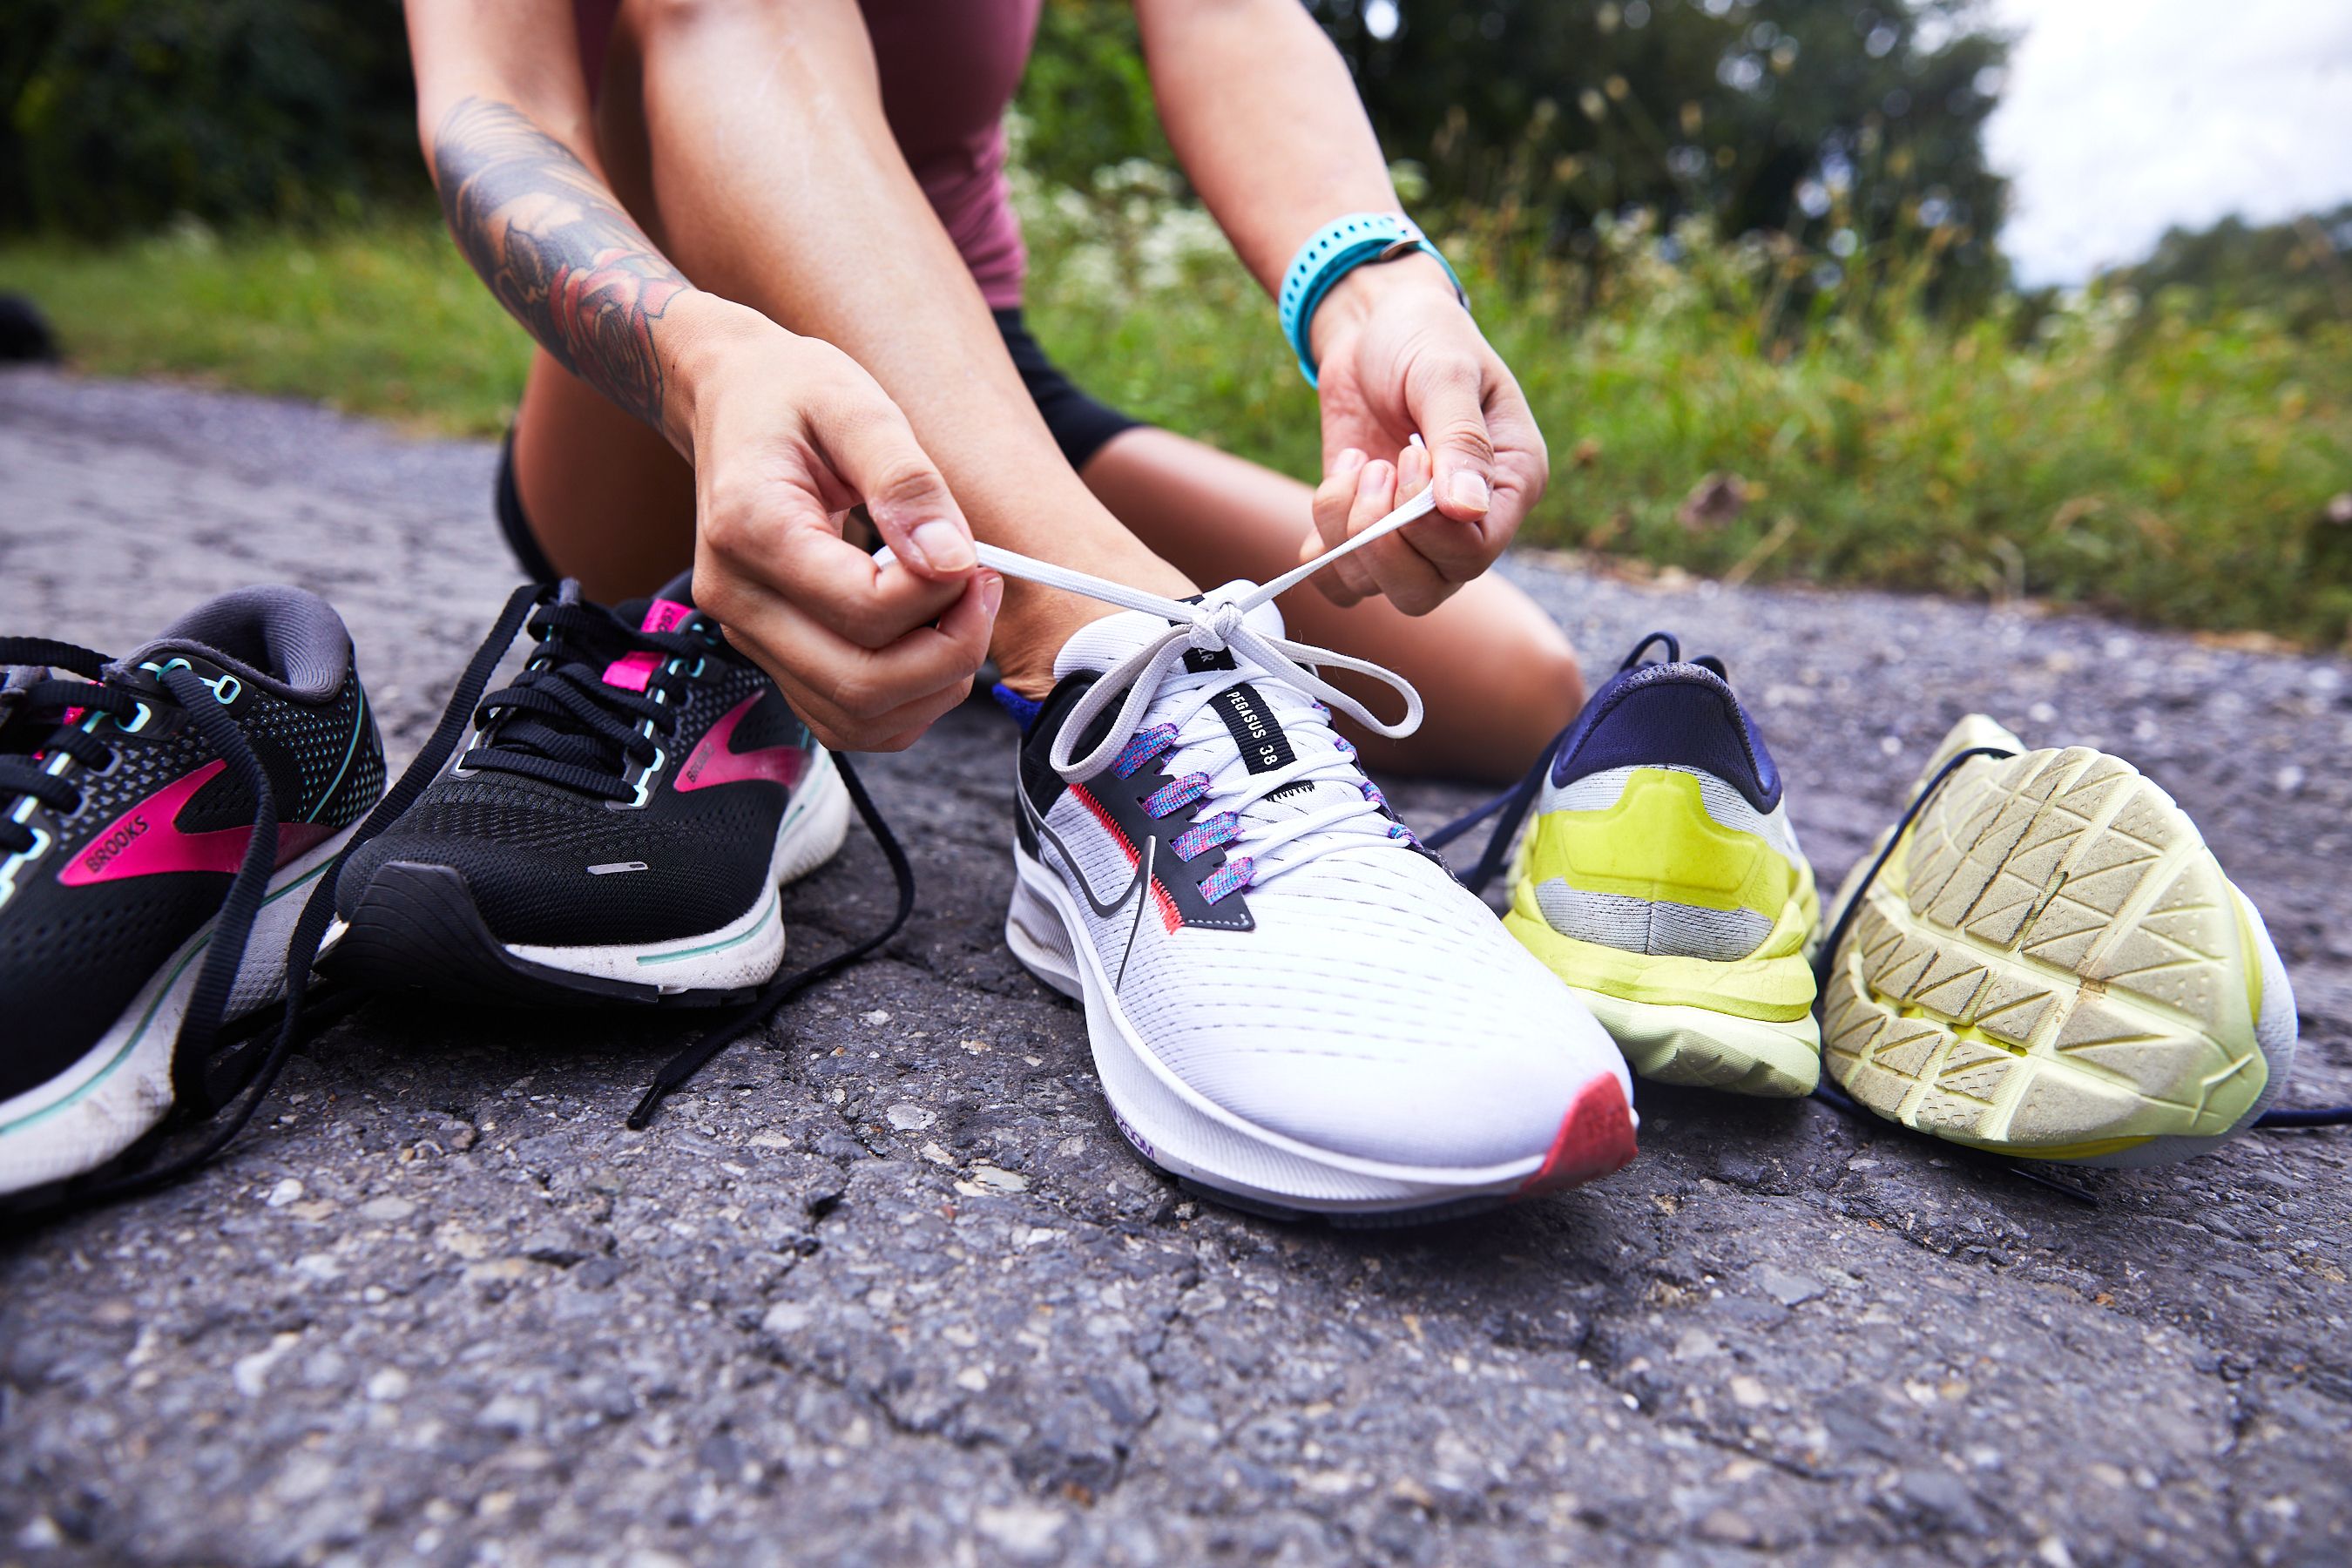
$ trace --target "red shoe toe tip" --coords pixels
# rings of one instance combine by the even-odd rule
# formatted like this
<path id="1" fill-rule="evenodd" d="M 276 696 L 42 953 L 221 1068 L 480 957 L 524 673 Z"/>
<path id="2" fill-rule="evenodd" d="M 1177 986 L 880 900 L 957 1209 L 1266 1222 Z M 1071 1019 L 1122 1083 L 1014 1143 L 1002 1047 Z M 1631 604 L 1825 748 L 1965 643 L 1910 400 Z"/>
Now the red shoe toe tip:
<path id="1" fill-rule="evenodd" d="M 1634 1123 L 1623 1089 L 1613 1075 L 1603 1075 L 1586 1086 L 1568 1110 L 1542 1165 L 1520 1184 L 1517 1196 L 1530 1196 L 1576 1186 L 1611 1173 L 1628 1164 L 1637 1153 Z"/>

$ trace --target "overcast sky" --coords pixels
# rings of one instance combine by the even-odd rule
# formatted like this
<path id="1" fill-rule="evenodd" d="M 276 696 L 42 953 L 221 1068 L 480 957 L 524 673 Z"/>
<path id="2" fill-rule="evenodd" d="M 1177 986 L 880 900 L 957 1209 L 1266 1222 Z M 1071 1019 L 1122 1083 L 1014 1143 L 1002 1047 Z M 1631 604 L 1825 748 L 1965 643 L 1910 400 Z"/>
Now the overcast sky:
<path id="1" fill-rule="evenodd" d="M 2263 221 L 2352 199 L 2352 0 L 1991 0 L 1990 12 L 2007 30 L 2022 33 L 1988 139 L 1994 165 L 2012 177 L 2012 209 L 2001 240 L 2024 284 L 2079 281 L 2098 266 L 2137 259 L 2169 224 L 2202 226 L 2233 211 Z"/>

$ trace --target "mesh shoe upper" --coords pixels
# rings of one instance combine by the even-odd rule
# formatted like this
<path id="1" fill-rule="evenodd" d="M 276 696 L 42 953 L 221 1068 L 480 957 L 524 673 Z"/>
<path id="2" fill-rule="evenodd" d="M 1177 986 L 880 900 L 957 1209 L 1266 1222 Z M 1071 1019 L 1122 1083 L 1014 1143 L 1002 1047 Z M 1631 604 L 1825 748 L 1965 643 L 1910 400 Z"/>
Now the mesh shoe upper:
<path id="1" fill-rule="evenodd" d="M 743 913 L 769 887 L 769 852 L 817 745 L 770 679 L 727 646 L 716 626 L 692 609 L 681 582 L 655 600 L 609 612 L 570 597 L 532 623 L 541 643 L 528 669 L 546 673 L 572 668 L 570 702 L 595 686 L 651 698 L 656 715 L 639 724 L 654 760 L 643 765 L 560 705 L 513 707 L 510 689 L 486 699 L 473 742 L 397 821 L 351 856 L 337 887 L 338 911 L 349 918 L 378 868 L 394 861 L 456 868 L 491 933 L 505 943 L 575 946 L 660 942 L 713 930 Z"/>
<path id="2" fill-rule="evenodd" d="M 1641 954 L 1728 962 L 1757 952 L 1786 921 L 1792 901 L 1811 900 L 1810 875 L 1785 808 L 1780 777 L 1760 735 L 1714 660 L 1683 661 L 1668 638 L 1673 657 L 1667 662 L 1641 662 L 1647 640 L 1600 691 L 1555 749 L 1519 858 L 1515 902 L 1531 902 L 1554 931 L 1579 940 Z"/>
<path id="3" fill-rule="evenodd" d="M 269 781 L 278 823 L 278 863 L 294 860 L 362 816 L 384 788 L 383 755 L 341 620 L 325 602 L 299 589 L 269 586 L 226 595 L 198 607 L 104 675 L 108 699 L 56 690 L 63 707 L 16 706 L 0 730 L 0 764 L 13 779 L 27 769 L 53 778 L 68 798 L 62 806 L 13 794 L 0 780 L 0 812 L 17 830 L 0 848 L 0 994 L 9 998 L 7 1048 L 0 1053 L 0 1100 L 55 1077 L 96 1044 L 143 984 L 215 915 L 252 833 L 255 799 L 158 679 L 157 670 L 185 667 L 241 728 Z M 72 744 L 104 756 L 103 766 L 59 755 L 60 721 L 84 738 Z"/>
<path id="4" fill-rule="evenodd" d="M 1192 660 L 1156 692 L 1130 748 L 1112 768 L 1068 784 L 1045 763 L 1078 689 L 1168 625 L 1133 611 L 1089 625 L 1062 653 L 1059 686 L 1024 742 L 1022 843 L 1045 863 L 1086 885 L 1078 908 L 1122 1008 L 1152 1054 L 1190 1089 L 1252 1124 L 1335 1153 L 1431 1166 L 1484 1167 L 1543 1152 L 1572 1096 L 1599 1072 L 1624 1073 L 1616 1052 L 1583 1009 L 1392 817 L 1321 706 L 1270 671 L 1224 655 Z M 1274 768 L 1316 770 L 1314 778 L 1234 810 L 1271 753 Z M 1146 899 L 1111 900 L 1136 880 L 1146 853 L 1153 868 Z M 1279 637 L 1279 615 L 1267 605 L 1250 611 L 1251 624 Z M 1265 848 L 1286 831 L 1336 817 L 1331 826 Z"/>

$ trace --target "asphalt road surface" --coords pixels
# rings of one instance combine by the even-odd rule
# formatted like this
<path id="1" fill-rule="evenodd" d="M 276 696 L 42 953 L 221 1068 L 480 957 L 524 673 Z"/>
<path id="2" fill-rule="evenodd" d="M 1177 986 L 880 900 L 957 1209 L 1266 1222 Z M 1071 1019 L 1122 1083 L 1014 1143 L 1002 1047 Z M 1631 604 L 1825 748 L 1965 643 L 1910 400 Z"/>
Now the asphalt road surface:
<path id="1" fill-rule="evenodd" d="M 1642 1158 L 1597 1186 L 1435 1229 L 1368 1237 L 1259 1222 L 1190 1200 L 1129 1152 L 1097 1091 L 1079 1015 L 1020 972 L 1003 946 L 1012 752 L 1004 721 L 975 705 L 868 773 L 919 868 L 921 909 L 885 957 L 824 986 L 707 1072 L 644 1134 L 621 1120 L 690 1019 L 472 1013 L 375 1002 L 313 1043 L 232 1154 L 181 1187 L 0 1245 L 0 1563 L 2340 1563 L 2352 1559 L 2351 1134 L 2263 1134 L 2169 1170 L 2086 1176 L 2094 1207 L 1826 1108 L 1643 1089 Z M 1654 626 L 1725 657 L 1781 760 L 1799 830 L 1832 887 L 1952 719 L 1981 707 L 2041 743 L 2093 743 L 2130 756 L 2179 796 L 2267 916 L 2295 977 L 2305 1050 L 2289 1103 L 2352 1099 L 2352 668 L 2342 660 L 2231 650 L 2101 622 L 1877 595 L 1589 581 L 1522 560 L 1509 568 L 1561 616 L 1595 668 Z M 348 617 L 396 763 L 415 748 L 512 578 L 488 520 L 489 447 L 418 440 L 297 405 L 28 373 L 0 376 L 0 625 L 121 651 L 205 594 L 278 579 L 324 592 Z M 787 899 L 803 952 L 881 920 L 891 896 L 879 854 L 860 836 Z M 1398 800 L 1424 826 L 1468 802 L 1465 791 L 1402 786 Z"/>

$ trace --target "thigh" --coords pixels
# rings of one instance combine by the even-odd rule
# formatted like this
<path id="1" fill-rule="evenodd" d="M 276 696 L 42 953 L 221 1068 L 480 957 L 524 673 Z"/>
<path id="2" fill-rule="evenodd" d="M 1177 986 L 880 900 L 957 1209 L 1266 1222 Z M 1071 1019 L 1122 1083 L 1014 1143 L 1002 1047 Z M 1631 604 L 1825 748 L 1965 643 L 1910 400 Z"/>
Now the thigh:
<path id="1" fill-rule="evenodd" d="M 1572 647 L 1560 629 L 1521 589 L 1491 573 L 1468 584 L 1428 616 L 1409 617 L 1377 597 L 1343 608 L 1328 600 L 1311 581 L 1286 596 L 1281 605 L 1293 637 L 1387 665 L 1414 682 L 1429 712 L 1419 733 L 1397 743 L 1358 735 L 1370 762 L 1393 770 L 1493 781 L 1517 777 L 1581 706 L 1583 687 Z M 1151 549 L 1200 584 L 1269 579 L 1298 563 L 1301 543 L 1311 531 L 1310 489 L 1301 482 L 1167 431 L 1140 426 L 1108 440 L 1081 471 L 1090 489 Z"/>

